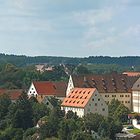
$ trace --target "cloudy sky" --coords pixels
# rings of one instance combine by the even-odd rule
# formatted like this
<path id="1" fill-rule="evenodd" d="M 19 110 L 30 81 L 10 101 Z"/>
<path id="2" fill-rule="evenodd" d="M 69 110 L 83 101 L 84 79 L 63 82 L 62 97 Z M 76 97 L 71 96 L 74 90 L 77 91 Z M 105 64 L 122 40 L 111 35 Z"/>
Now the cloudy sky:
<path id="1" fill-rule="evenodd" d="M 100 55 L 109 56 L 122 56 L 127 55 L 131 56 L 138 55 L 140 56 L 140 0 L 0 0 L 0 53 L 15 54 L 21 54 L 33 56 L 39 55 L 52 56 L 75 56 L 79 57 Z"/>

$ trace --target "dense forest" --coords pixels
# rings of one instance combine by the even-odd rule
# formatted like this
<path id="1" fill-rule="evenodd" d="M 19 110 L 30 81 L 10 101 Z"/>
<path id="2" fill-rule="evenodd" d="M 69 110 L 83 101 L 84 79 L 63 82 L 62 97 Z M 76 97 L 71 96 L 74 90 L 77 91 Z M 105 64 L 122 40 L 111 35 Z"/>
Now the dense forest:
<path id="1" fill-rule="evenodd" d="M 138 56 L 132 56 L 118 57 L 100 56 L 92 56 L 81 58 L 66 57 L 62 57 L 44 56 L 38 56 L 32 57 L 21 55 L 20 56 L 14 55 L 0 54 L 0 63 L 10 63 L 14 64 L 18 66 L 26 66 L 32 64 L 45 63 L 50 64 L 57 65 L 61 63 L 66 64 L 71 64 L 75 65 L 82 64 L 115 64 L 125 66 L 140 66 L 140 57 Z"/>

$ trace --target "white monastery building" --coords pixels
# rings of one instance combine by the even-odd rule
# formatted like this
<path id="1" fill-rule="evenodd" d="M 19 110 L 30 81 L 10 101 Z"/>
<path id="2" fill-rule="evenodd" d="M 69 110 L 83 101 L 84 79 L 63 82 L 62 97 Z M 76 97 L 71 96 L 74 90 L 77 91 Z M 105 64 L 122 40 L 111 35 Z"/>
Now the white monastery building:
<path id="1" fill-rule="evenodd" d="M 73 88 L 67 96 L 63 101 L 61 105 L 61 109 L 64 110 L 65 110 L 66 113 L 71 110 L 71 111 L 76 112 L 79 117 L 82 117 L 89 113 L 96 113 L 100 114 L 104 116 L 108 116 L 108 107 L 107 105 L 100 94 L 98 92 L 96 89 L 97 88 Z"/>
<path id="2" fill-rule="evenodd" d="M 133 111 L 139 113 L 140 113 L 140 77 L 134 84 L 132 88 L 132 93 L 133 107 Z"/>

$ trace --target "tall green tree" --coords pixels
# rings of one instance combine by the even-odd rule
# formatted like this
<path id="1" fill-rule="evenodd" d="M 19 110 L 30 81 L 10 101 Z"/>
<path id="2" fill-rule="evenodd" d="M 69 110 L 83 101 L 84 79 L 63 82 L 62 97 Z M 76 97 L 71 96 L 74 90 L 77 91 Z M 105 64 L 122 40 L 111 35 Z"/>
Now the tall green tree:
<path id="1" fill-rule="evenodd" d="M 8 95 L 4 94 L 2 95 L 0 95 L 0 122 L 3 118 L 4 120 L 5 115 L 6 116 L 8 112 L 8 107 L 10 106 L 11 102 L 11 101 Z"/>
<path id="2" fill-rule="evenodd" d="M 9 111 L 9 118 L 11 118 L 11 121 L 12 127 L 17 128 L 23 128 L 25 130 L 28 128 L 33 127 L 33 112 L 32 107 L 30 103 L 26 94 L 24 92 L 17 101 L 16 104 L 12 105 L 9 109 L 12 111 Z"/>

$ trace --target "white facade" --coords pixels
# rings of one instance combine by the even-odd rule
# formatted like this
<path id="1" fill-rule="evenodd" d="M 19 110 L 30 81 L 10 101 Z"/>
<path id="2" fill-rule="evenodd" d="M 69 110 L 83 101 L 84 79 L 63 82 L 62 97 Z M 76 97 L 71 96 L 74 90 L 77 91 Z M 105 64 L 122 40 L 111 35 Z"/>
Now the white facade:
<path id="1" fill-rule="evenodd" d="M 135 112 L 140 113 L 140 91 L 134 91 L 132 92 L 133 104 L 133 112 Z"/>
<path id="2" fill-rule="evenodd" d="M 85 107 L 81 108 L 83 107 L 75 107 L 77 106 L 73 107 L 67 106 L 62 106 L 61 108 L 63 111 L 64 109 L 66 113 L 71 110 L 71 111 L 76 112 L 79 117 L 82 117 L 89 113 L 96 113 L 100 114 L 104 116 L 108 116 L 108 107 L 107 105 L 100 94 L 99 94 L 97 90 L 96 90 L 88 101 Z"/>
<path id="3" fill-rule="evenodd" d="M 33 83 L 32 83 L 27 93 L 28 97 L 34 96 L 35 98 L 38 94 Z"/>
<path id="4" fill-rule="evenodd" d="M 73 80 L 72 81 L 72 76 L 70 74 L 70 76 L 67 88 L 66 93 L 66 95 L 67 97 L 70 92 L 74 87 Z"/>

